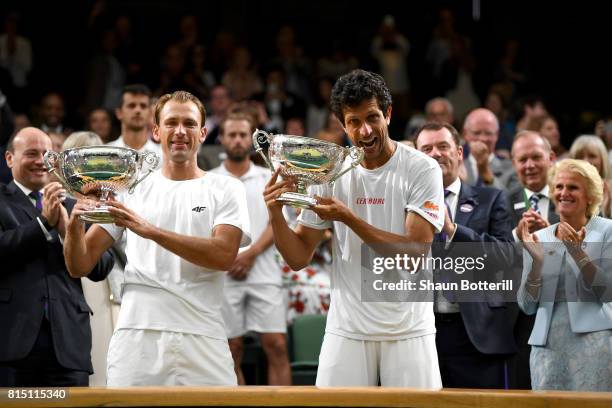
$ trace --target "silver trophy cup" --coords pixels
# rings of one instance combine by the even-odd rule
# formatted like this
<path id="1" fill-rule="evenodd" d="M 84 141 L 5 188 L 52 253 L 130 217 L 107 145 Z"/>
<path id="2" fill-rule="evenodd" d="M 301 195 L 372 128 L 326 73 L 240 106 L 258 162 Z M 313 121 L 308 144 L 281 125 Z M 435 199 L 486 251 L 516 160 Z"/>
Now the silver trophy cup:
<path id="1" fill-rule="evenodd" d="M 105 203 L 111 196 L 126 190 L 131 194 L 136 185 L 157 168 L 160 159 L 154 152 L 140 153 L 128 147 L 102 146 L 91 146 L 68 149 L 60 153 L 48 150 L 45 154 L 43 160 L 48 171 L 54 173 L 70 194 L 93 195 L 99 199 L 101 205 L 79 216 L 83 220 L 94 223 L 113 223 L 114 221 Z M 146 172 L 140 173 L 145 162 L 147 166 Z"/>
<path id="2" fill-rule="evenodd" d="M 308 208 L 317 204 L 316 199 L 307 194 L 308 186 L 314 184 L 331 184 L 342 175 L 356 167 L 363 159 L 364 153 L 362 148 L 356 147 L 343 147 L 333 143 L 307 137 L 277 134 L 273 135 L 261 130 L 256 129 L 252 136 L 255 149 L 263 158 L 272 171 L 279 166 L 283 166 L 281 173 L 282 177 L 294 176 L 297 181 L 297 192 L 284 192 L 277 200 L 284 202 L 294 207 Z M 268 156 L 264 154 L 261 144 L 269 143 Z M 350 157 L 349 167 L 342 169 L 346 157 Z"/>

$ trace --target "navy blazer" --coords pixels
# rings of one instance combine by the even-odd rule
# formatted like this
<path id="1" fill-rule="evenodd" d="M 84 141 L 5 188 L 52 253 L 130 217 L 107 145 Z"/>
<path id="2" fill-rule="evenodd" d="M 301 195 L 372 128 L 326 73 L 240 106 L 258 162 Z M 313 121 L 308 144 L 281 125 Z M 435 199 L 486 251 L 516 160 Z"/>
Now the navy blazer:
<path id="1" fill-rule="evenodd" d="M 454 222 L 458 225 L 451 244 L 447 249 L 447 256 L 465 256 L 465 247 L 456 246 L 459 253 L 453 253 L 453 243 L 473 243 L 481 246 L 469 249 L 480 255 L 486 252 L 489 259 L 496 259 L 503 265 L 512 266 L 514 254 L 511 219 L 508 209 L 508 200 L 506 194 L 502 191 L 495 188 L 470 186 L 462 182 Z M 511 313 L 502 297 L 495 297 L 485 291 L 482 295 L 483 302 L 459 302 L 459 307 L 466 330 L 474 346 L 481 352 L 485 354 L 511 354 L 517 351 L 513 333 L 514 320 Z"/>
<path id="2" fill-rule="evenodd" d="M 522 217 L 523 213 L 527 211 L 526 205 L 519 208 L 515 208 L 515 204 L 525 203 L 525 194 L 523 185 L 516 188 L 510 191 L 509 196 L 510 200 L 509 207 L 512 218 L 513 228 L 517 226 Z M 559 216 L 556 212 L 554 202 L 549 198 L 548 221 L 550 225 L 554 224 L 559 222 Z"/>
<path id="3" fill-rule="evenodd" d="M 80 279 L 71 278 L 66 268 L 63 253 L 63 247 L 55 230 L 49 231 L 53 239 L 48 242 L 36 218 L 41 214 L 15 183 L 11 181 L 8 185 L 0 184 L 0 256 L 1 260 L 0 276 L 0 363 L 25 358 L 31 350 L 37 338 L 44 315 L 44 302 L 48 301 L 48 312 L 55 353 L 60 364 L 65 368 L 93 372 L 91 361 L 91 332 L 89 315 L 91 311 L 84 298 Z M 113 265 L 112 255 L 107 251 L 88 276 L 92 281 L 100 281 L 107 276 Z M 69 212 L 75 200 L 66 199 L 65 205 Z"/>

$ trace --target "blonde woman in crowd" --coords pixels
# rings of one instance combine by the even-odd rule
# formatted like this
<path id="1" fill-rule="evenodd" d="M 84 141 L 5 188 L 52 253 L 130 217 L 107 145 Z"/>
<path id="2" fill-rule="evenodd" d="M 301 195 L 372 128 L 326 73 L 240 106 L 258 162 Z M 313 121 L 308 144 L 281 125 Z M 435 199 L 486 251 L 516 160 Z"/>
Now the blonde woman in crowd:
<path id="1" fill-rule="evenodd" d="M 537 316 L 528 342 L 532 346 L 530 358 L 531 379 L 533 390 L 551 390 L 612 391 L 612 305 L 608 288 L 612 286 L 612 221 L 597 215 L 603 196 L 602 180 L 594 166 L 582 160 L 564 159 L 550 169 L 549 185 L 553 200 L 560 216 L 560 222 L 531 234 L 525 224 L 522 234 L 524 245 L 522 282 L 518 292 L 518 304 L 525 313 Z"/>
<path id="2" fill-rule="evenodd" d="M 573 159 L 585 160 L 593 165 L 597 170 L 603 181 L 603 197 L 600 215 L 607 218 L 612 218 L 612 185 L 610 164 L 607 159 L 608 155 L 607 150 L 602 140 L 596 136 L 592 135 L 582 135 L 575 140 L 570 148 L 569 157 Z"/>

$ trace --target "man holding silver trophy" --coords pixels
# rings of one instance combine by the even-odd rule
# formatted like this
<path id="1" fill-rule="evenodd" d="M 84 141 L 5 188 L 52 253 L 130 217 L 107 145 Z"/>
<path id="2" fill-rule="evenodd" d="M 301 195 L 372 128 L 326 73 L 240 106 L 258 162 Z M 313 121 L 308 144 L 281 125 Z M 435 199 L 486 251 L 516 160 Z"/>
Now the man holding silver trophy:
<path id="1" fill-rule="evenodd" d="M 441 388 L 441 382 L 436 349 L 433 305 L 431 301 L 411 302 L 362 302 L 361 250 L 363 244 L 422 244 L 428 248 L 437 232 L 441 231 L 444 219 L 444 202 L 441 171 L 437 163 L 420 152 L 391 140 L 388 131 L 392 109 L 390 92 L 381 76 L 362 70 L 355 70 L 339 78 L 332 91 L 331 108 L 340 121 L 354 146 L 364 150 L 359 165 L 331 185 L 315 181 L 309 192 L 315 196 L 314 205 L 299 197 L 306 181 L 314 179 L 313 173 L 327 173 L 327 162 L 335 160 L 322 146 L 312 146 L 280 153 L 273 139 L 269 150 L 272 162 L 279 164 L 264 192 L 277 248 L 292 268 L 297 271 L 309 263 L 316 246 L 323 238 L 325 229 L 333 228 L 333 254 L 331 302 L 324 339 L 320 355 L 316 384 L 322 386 L 392 386 L 428 388 Z M 304 207 L 295 231 L 290 229 L 281 212 L 284 204 Z M 286 179 L 277 183 L 280 172 Z"/>
<path id="2" fill-rule="evenodd" d="M 122 305 L 116 328 L 109 346 L 107 369 L 107 386 L 158 385 L 237 385 L 221 312 L 224 273 L 234 261 L 239 247 L 249 244 L 249 222 L 245 190 L 240 181 L 226 176 L 205 173 L 197 167 L 196 155 L 206 136 L 205 120 L 206 112 L 201 102 L 188 92 L 178 91 L 161 97 L 155 108 L 154 137 L 162 144 L 162 168 L 143 181 L 132 184 L 133 194 L 127 194 L 104 201 L 104 207 L 114 223 L 107 223 L 105 214 L 95 215 L 102 218 L 86 232 L 80 215 L 90 218 L 100 204 L 90 199 L 80 199 L 69 219 L 64 247 L 67 268 L 72 276 L 80 276 L 125 232 L 127 262 L 124 275 Z M 95 157 L 89 157 L 88 163 L 94 162 Z"/>

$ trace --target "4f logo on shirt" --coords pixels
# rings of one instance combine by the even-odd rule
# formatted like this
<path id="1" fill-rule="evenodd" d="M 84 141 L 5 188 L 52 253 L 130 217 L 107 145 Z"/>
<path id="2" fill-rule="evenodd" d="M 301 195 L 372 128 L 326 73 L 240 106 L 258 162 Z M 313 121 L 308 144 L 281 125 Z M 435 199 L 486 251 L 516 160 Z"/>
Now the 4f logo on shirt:
<path id="1" fill-rule="evenodd" d="M 193 208 L 192 207 L 192 211 L 199 213 L 205 210 L 207 208 L 204 206 L 197 206 Z"/>

